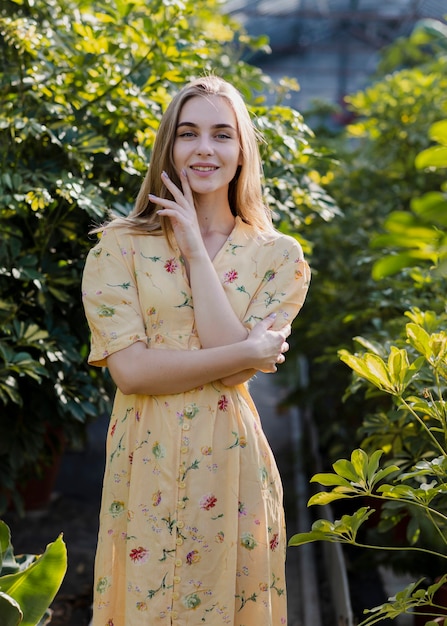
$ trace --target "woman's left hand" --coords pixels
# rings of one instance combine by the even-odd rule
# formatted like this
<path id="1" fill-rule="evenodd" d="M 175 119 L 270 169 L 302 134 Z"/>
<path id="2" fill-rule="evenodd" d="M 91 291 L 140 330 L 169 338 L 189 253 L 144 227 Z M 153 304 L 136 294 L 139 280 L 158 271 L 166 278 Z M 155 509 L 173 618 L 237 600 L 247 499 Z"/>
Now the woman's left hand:
<path id="1" fill-rule="evenodd" d="M 199 225 L 192 192 L 187 177 L 186 173 L 183 169 L 180 175 L 182 183 L 182 191 L 177 187 L 164 171 L 162 174 L 162 180 L 164 184 L 173 196 L 174 200 L 165 199 L 149 194 L 149 199 L 154 203 L 163 207 L 156 212 L 157 214 L 170 217 L 171 223 L 177 243 L 185 259 L 190 260 L 193 256 L 197 254 L 201 255 L 206 250 L 204 244 Z"/>

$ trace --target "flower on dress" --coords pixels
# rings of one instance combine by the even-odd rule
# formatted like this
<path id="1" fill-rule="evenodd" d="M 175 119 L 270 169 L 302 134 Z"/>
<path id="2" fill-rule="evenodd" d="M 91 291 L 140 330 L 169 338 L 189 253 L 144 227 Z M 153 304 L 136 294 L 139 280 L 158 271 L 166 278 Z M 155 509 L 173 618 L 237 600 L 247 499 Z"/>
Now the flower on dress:
<path id="1" fill-rule="evenodd" d="M 134 453 L 133 452 L 128 455 L 129 464 L 132 465 L 133 463 L 133 457 Z"/>
<path id="2" fill-rule="evenodd" d="M 135 563 L 140 564 L 144 563 L 148 560 L 149 556 L 149 552 L 147 549 L 140 546 L 140 547 L 132 549 L 129 554 L 130 559 Z"/>
<path id="3" fill-rule="evenodd" d="M 234 282 L 238 278 L 238 274 L 236 270 L 232 269 L 230 270 L 224 274 L 224 283 L 227 284 Z"/>
<path id="4" fill-rule="evenodd" d="M 200 561 L 202 559 L 201 558 L 198 551 L 196 550 L 192 550 L 187 554 L 186 558 L 186 562 L 190 565 L 191 565 Z"/>
<path id="5" fill-rule="evenodd" d="M 239 445 L 241 448 L 245 448 L 247 445 L 247 441 L 245 437 L 246 436 L 241 435 L 239 438 Z"/>
<path id="6" fill-rule="evenodd" d="M 165 457 L 165 450 L 163 446 L 157 441 L 156 441 L 153 446 L 152 448 L 152 452 L 156 459 L 160 459 Z"/>
<path id="7" fill-rule="evenodd" d="M 114 434 L 116 429 L 117 424 L 117 420 L 116 419 L 111 428 L 110 434 L 112 438 Z"/>
<path id="8" fill-rule="evenodd" d="M 136 606 L 137 610 L 142 611 L 147 611 L 148 607 L 147 608 L 147 603 L 143 601 L 140 601 L 136 603 Z"/>
<path id="9" fill-rule="evenodd" d="M 212 494 L 205 494 L 201 499 L 199 503 L 200 506 L 202 510 L 206 510 L 207 511 L 215 507 L 215 506 L 217 502 L 217 498 Z"/>
<path id="10" fill-rule="evenodd" d="M 226 396 L 224 395 L 223 395 L 219 398 L 218 403 L 218 409 L 224 412 L 227 410 L 229 402 Z"/>
<path id="11" fill-rule="evenodd" d="M 212 454 L 212 447 L 208 446 L 203 446 L 201 449 L 201 451 L 204 456 L 208 456 Z"/>
<path id="12" fill-rule="evenodd" d="M 111 515 L 115 518 L 122 514 L 124 511 L 124 502 L 114 500 L 111 504 L 109 508 L 109 511 Z"/>
<path id="13" fill-rule="evenodd" d="M 100 594 L 101 594 L 105 593 L 108 588 L 110 587 L 110 583 L 108 577 L 101 577 L 100 579 L 99 577 L 96 587 L 96 591 Z"/>
<path id="14" fill-rule="evenodd" d="M 275 533 L 270 541 L 270 549 L 273 551 L 277 548 L 279 544 L 278 537 L 278 533 Z"/>
<path id="15" fill-rule="evenodd" d="M 155 507 L 159 505 L 161 501 L 161 491 L 159 490 L 155 492 L 154 492 L 152 496 L 152 505 Z"/>
<path id="16" fill-rule="evenodd" d="M 238 505 L 238 515 L 239 517 L 248 515 L 247 514 L 247 510 L 246 512 L 245 504 L 241 502 L 239 502 Z"/>
<path id="17" fill-rule="evenodd" d="M 276 275 L 276 273 L 275 271 L 270 269 L 271 270 L 266 271 L 265 276 L 264 274 L 264 279 L 266 282 L 270 281 L 274 279 Z"/>
<path id="18" fill-rule="evenodd" d="M 169 258 L 164 265 L 164 269 L 169 273 L 174 274 L 178 268 L 178 264 L 175 258 Z"/>
<path id="19" fill-rule="evenodd" d="M 201 603 L 201 601 L 199 597 L 196 593 L 191 593 L 183 598 L 183 602 L 184 606 L 188 609 L 196 609 Z"/>
<path id="20" fill-rule="evenodd" d="M 259 589 L 264 592 L 268 590 L 268 584 L 264 582 L 260 582 L 262 583 L 259 583 Z"/>
<path id="21" fill-rule="evenodd" d="M 251 533 L 247 532 L 244 532 L 241 537 L 240 542 L 241 545 L 245 548 L 249 550 L 253 550 L 257 545 L 257 543 L 254 537 Z"/>
<path id="22" fill-rule="evenodd" d="M 114 626 L 114 622 L 113 619 L 109 619 L 106 623 L 105 626 Z"/>
<path id="23" fill-rule="evenodd" d="M 225 536 L 223 531 L 220 531 L 216 534 L 215 539 L 216 543 L 223 543 L 224 539 Z"/>

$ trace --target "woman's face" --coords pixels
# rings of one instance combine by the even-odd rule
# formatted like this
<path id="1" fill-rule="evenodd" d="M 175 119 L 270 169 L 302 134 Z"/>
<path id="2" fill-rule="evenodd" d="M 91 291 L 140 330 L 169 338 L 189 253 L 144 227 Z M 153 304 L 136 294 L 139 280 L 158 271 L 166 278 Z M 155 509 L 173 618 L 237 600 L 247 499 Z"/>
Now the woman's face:
<path id="1" fill-rule="evenodd" d="M 185 103 L 179 116 L 173 150 L 173 160 L 178 173 L 185 168 L 190 186 L 195 193 L 201 195 L 209 195 L 223 190 L 227 192 L 229 184 L 234 177 L 237 169 L 241 162 L 241 156 L 239 138 L 235 113 L 224 97 L 216 96 L 206 97 L 194 96 Z"/>

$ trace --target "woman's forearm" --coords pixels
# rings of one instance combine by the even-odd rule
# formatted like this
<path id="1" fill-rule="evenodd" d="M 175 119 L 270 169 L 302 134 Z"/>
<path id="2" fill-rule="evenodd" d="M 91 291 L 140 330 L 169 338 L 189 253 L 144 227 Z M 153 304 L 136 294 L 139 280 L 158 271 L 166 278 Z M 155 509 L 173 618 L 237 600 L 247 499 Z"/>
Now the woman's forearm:
<path id="1" fill-rule="evenodd" d="M 173 350 L 157 348 L 148 348 L 144 342 L 137 342 L 107 357 L 107 365 L 115 383 L 124 394 L 162 395 L 184 392 L 221 379 L 227 385 L 239 384 L 249 379 L 254 371 L 276 372 L 276 364 L 284 361 L 284 353 L 288 347 L 286 339 L 290 333 L 290 325 L 278 331 L 271 330 L 274 320 L 271 316 L 256 324 L 246 340 L 228 345 L 196 350 Z"/>
<path id="2" fill-rule="evenodd" d="M 202 254 L 191 259 L 189 263 L 190 273 L 190 283 L 193 296 L 195 323 L 202 347 L 207 348 L 227 345 L 244 340 L 248 335 L 248 331 L 239 319 L 232 308 L 210 258 L 205 250 Z"/>
<path id="3" fill-rule="evenodd" d="M 162 395 L 166 394 L 181 393 L 222 378 L 233 376 L 244 370 L 248 369 L 250 362 L 243 342 L 226 346 L 199 350 L 181 351 L 174 351 L 162 349 L 148 348 L 141 342 L 137 342 L 129 347 L 110 356 L 107 361 L 110 372 L 116 384 L 124 394 Z"/>

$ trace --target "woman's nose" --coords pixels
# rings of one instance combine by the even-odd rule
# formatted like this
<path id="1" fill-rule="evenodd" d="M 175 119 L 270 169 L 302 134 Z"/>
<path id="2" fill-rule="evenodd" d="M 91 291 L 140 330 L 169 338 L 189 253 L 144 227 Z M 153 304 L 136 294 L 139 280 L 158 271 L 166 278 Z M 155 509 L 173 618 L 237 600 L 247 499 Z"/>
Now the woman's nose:
<path id="1" fill-rule="evenodd" d="M 199 137 L 198 141 L 197 150 L 198 154 L 211 154 L 213 153 L 213 149 L 211 139 L 208 135 L 204 134 Z"/>

